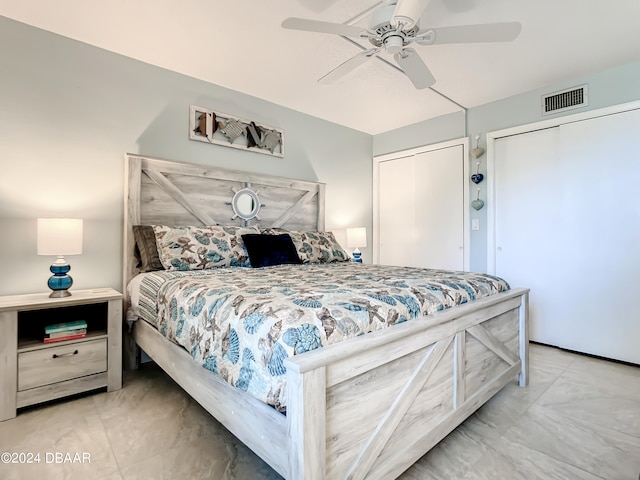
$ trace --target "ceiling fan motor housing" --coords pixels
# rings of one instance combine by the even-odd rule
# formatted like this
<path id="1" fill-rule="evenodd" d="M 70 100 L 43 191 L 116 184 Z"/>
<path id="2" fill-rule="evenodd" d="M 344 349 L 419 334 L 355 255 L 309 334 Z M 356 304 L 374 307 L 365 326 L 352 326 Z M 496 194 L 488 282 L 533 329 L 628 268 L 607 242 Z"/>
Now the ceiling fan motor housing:
<path id="1" fill-rule="evenodd" d="M 374 37 L 369 37 L 370 42 L 377 47 L 384 47 L 388 53 L 393 54 L 400 52 L 403 48 L 414 40 L 419 28 L 417 23 L 407 30 L 402 30 L 392 25 L 390 20 L 395 10 L 395 2 L 374 12 L 371 18 L 370 26 L 370 30 L 378 34 Z"/>

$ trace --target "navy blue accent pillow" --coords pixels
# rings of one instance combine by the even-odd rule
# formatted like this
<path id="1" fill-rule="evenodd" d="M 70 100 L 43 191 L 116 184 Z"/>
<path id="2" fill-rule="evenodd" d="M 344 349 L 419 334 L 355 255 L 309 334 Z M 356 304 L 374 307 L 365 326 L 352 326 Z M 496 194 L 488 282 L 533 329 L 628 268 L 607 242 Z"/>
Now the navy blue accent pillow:
<path id="1" fill-rule="evenodd" d="M 249 256 L 252 267 L 262 267 L 279 265 L 284 264 L 301 264 L 302 262 L 298 255 L 294 244 L 290 236 L 286 234 L 271 235 L 267 234 L 243 234 L 242 238 Z"/>

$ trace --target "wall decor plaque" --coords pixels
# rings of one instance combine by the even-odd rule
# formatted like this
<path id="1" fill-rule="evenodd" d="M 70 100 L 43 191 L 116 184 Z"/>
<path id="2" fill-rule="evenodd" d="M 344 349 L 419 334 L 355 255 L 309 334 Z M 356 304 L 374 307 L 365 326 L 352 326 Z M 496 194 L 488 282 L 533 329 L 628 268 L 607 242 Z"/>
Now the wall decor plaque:
<path id="1" fill-rule="evenodd" d="M 189 138 L 193 140 L 225 146 L 284 158 L 284 131 L 278 128 L 262 124 L 246 119 L 240 118 L 199 106 L 190 105 L 190 114 Z"/>

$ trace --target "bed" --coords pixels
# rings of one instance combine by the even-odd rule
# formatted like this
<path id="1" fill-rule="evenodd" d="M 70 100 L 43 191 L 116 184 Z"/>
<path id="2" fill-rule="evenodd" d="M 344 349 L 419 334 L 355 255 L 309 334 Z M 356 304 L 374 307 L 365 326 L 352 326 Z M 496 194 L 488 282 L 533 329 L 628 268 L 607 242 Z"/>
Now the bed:
<path id="1" fill-rule="evenodd" d="M 226 377 L 194 360 L 193 351 L 167 339 L 151 321 L 131 321 L 127 364 L 135 367 L 138 347 L 146 353 L 213 416 L 286 479 L 396 478 L 509 382 L 517 382 L 524 387 L 528 382 L 528 289 L 503 287 L 489 296 L 477 295 L 473 289 L 472 301 L 454 299 L 451 308 L 440 308 L 399 322 L 396 315 L 393 325 L 307 351 L 290 342 L 297 354 L 282 356 L 282 396 L 268 403 L 229 383 Z M 134 226 L 145 225 L 203 226 L 222 225 L 239 228 L 283 229 L 291 232 L 324 231 L 324 184 L 127 155 L 125 175 L 124 285 L 142 281 L 133 233 Z M 235 202 L 238 192 L 248 189 L 256 193 L 248 209 L 259 210 L 259 221 L 248 222 L 237 215 Z M 289 272 L 280 277 L 292 278 L 300 269 L 325 275 L 316 265 L 283 265 Z M 263 269 L 230 268 L 223 274 L 238 276 L 243 269 L 255 274 Z M 125 297 L 130 320 L 142 315 L 130 308 L 133 295 Z M 338 270 L 361 267 L 344 263 L 324 266 Z M 183 281 L 177 271 L 166 284 Z M 359 270 L 345 283 L 354 282 L 366 270 Z M 225 284 L 235 286 L 245 281 L 237 278 Z M 386 279 L 384 267 L 374 267 Z"/>

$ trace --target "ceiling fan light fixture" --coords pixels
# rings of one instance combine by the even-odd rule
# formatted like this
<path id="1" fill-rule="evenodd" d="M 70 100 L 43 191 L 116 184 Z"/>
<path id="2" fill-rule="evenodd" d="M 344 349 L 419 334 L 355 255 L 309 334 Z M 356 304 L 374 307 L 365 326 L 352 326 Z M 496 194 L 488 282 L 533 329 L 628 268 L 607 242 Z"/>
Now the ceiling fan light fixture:
<path id="1" fill-rule="evenodd" d="M 386 52 L 393 55 L 402 51 L 404 46 L 404 40 L 401 36 L 395 35 L 391 35 L 386 38 L 384 42 Z"/>

